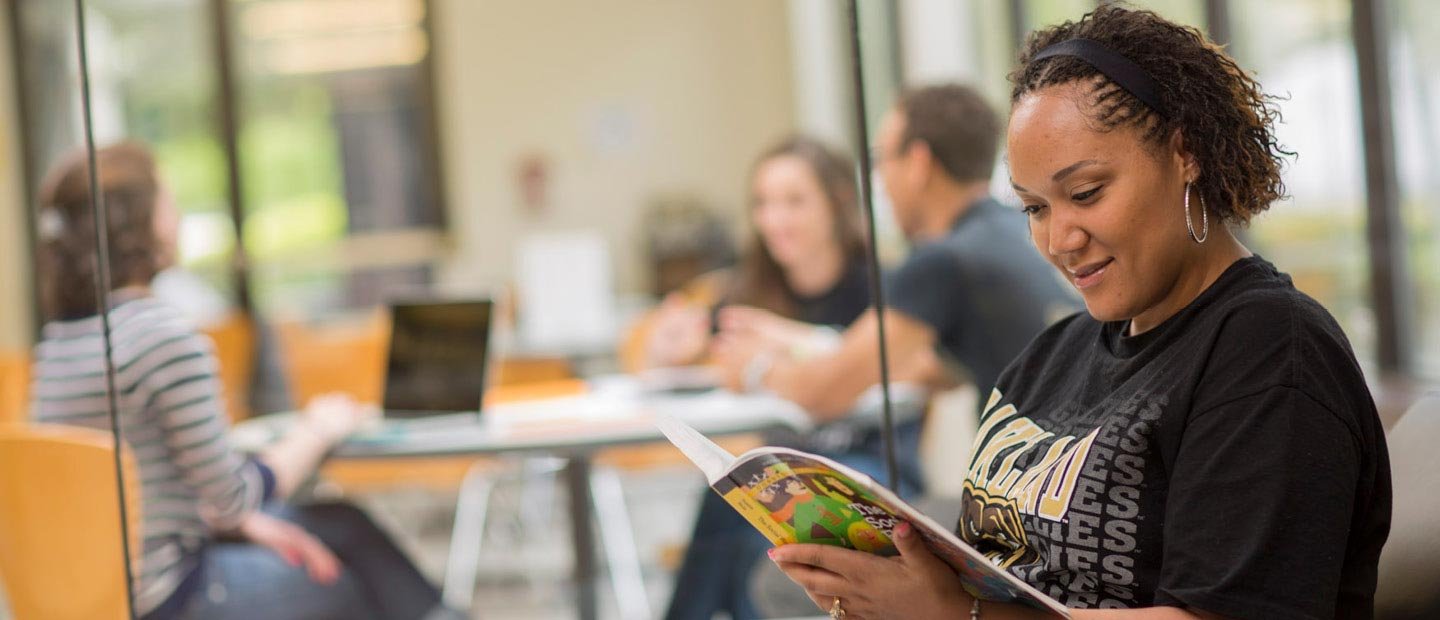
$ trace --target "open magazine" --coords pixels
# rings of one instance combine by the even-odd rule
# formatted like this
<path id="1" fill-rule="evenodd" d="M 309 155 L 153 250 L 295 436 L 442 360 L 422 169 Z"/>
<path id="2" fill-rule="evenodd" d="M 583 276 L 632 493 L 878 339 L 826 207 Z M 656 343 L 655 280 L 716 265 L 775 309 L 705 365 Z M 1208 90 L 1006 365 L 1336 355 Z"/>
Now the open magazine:
<path id="1" fill-rule="evenodd" d="M 891 539 L 894 526 L 908 521 L 926 542 L 928 547 L 957 571 L 964 587 L 974 596 L 987 601 L 1017 603 L 1068 618 L 1068 612 L 1061 604 L 990 562 L 984 555 L 865 475 L 824 457 L 786 448 L 761 447 L 735 457 L 680 420 L 665 415 L 657 422 L 662 433 L 703 472 L 710 486 L 775 545 L 803 543 L 834 545 L 887 556 L 899 555 Z"/>

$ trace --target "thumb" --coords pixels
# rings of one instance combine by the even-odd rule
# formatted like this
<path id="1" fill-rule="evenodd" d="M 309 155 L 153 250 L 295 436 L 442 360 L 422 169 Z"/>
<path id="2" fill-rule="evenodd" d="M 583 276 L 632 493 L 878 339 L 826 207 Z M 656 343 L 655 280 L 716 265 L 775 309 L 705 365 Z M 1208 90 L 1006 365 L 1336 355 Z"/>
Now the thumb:
<path id="1" fill-rule="evenodd" d="M 948 565 L 930 550 L 914 526 L 909 523 L 902 523 L 894 529 L 894 540 L 902 558 L 906 562 L 923 569 L 936 569 Z"/>

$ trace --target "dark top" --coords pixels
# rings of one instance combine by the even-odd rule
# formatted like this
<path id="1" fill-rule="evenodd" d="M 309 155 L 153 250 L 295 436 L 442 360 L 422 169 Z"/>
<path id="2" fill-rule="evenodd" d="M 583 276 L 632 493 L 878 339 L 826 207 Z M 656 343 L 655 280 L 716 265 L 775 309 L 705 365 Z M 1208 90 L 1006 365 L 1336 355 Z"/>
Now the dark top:
<path id="1" fill-rule="evenodd" d="M 824 293 L 813 297 L 795 296 L 796 310 L 795 319 L 811 324 L 845 328 L 855 321 L 871 304 L 868 275 L 864 260 L 856 260 L 848 266 L 842 276 L 831 289 Z"/>
<path id="2" fill-rule="evenodd" d="M 887 306 L 935 329 L 940 350 L 967 370 L 982 395 L 990 391 L 1000 373 L 1046 325 L 1077 310 L 1079 305 L 1069 286 L 1060 279 L 1054 268 L 1043 260 L 1032 245 L 1025 215 L 988 197 L 973 204 L 956 220 L 949 235 L 916 247 L 902 265 L 888 274 L 885 280 Z"/>
<path id="3" fill-rule="evenodd" d="M 852 323 L 871 305 L 867 270 L 863 259 L 858 259 L 849 264 L 838 281 L 826 292 L 812 297 L 792 295 L 795 311 L 794 320 L 816 325 L 821 325 L 844 329 Z M 711 309 L 712 326 L 718 327 L 718 314 L 721 308 L 731 303 L 729 299 L 723 299 Z"/>
<path id="4" fill-rule="evenodd" d="M 987 405 L 966 480 L 959 534 L 1018 576 L 1067 605 L 1078 607 L 1188 606 L 1240 619 L 1371 618 L 1379 553 L 1389 529 L 1391 494 L 1388 458 L 1381 423 L 1349 343 L 1332 317 L 1269 263 L 1254 256 L 1236 262 L 1191 304 L 1152 330 L 1132 338 L 1124 335 L 1127 322 L 1102 323 L 1080 313 L 1046 330 L 1003 374 Z"/>

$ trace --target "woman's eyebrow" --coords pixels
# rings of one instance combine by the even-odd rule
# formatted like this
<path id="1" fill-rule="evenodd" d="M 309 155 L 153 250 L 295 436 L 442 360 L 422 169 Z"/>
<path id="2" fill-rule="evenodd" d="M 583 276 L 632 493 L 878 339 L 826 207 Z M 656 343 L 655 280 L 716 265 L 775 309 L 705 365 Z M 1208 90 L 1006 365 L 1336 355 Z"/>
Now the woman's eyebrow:
<path id="1" fill-rule="evenodd" d="M 1102 163 L 1101 161 L 1093 159 L 1088 159 L 1076 162 L 1066 167 L 1061 169 L 1052 175 L 1052 182 L 1059 182 L 1077 170 L 1086 166 Z"/>
<path id="2" fill-rule="evenodd" d="M 1087 166 L 1106 163 L 1100 160 L 1090 159 L 1086 159 L 1071 164 L 1059 170 L 1052 175 L 1052 182 L 1058 183 L 1071 174 L 1078 170 Z M 1029 191 L 1017 184 L 1011 178 L 1011 185 L 1014 190 L 1021 192 L 1025 192 Z"/>

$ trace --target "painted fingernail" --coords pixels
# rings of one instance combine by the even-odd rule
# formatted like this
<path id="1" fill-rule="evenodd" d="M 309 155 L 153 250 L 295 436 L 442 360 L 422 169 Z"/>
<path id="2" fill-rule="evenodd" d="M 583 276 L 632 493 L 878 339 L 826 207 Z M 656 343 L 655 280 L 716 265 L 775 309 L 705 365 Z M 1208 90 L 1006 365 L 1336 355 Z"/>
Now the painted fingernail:
<path id="1" fill-rule="evenodd" d="M 896 532 L 897 536 L 902 537 L 909 537 L 913 533 L 911 527 L 909 523 L 900 523 L 896 528 Z"/>
<path id="2" fill-rule="evenodd" d="M 775 560 L 776 549 L 772 548 L 767 550 L 767 554 L 771 560 Z"/>

